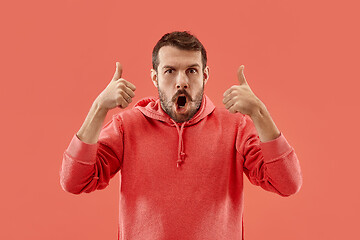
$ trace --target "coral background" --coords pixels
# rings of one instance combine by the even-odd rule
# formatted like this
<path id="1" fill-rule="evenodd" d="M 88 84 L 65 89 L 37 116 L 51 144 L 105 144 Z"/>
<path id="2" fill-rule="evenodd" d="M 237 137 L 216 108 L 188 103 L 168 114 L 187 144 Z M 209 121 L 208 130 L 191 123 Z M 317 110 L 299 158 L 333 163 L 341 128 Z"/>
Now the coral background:
<path id="1" fill-rule="evenodd" d="M 305 181 L 300 192 L 287 198 L 266 191 L 249 183 L 245 175 L 245 239 L 268 239 L 317 240 L 360 239 L 358 218 L 360 197 L 359 176 L 360 158 L 357 150 L 359 142 L 359 99 L 360 80 L 358 68 L 360 51 L 359 16 L 359 1 L 338 1 L 235 0 L 213 1 L 120 1 L 68 0 L 56 1 L 32 0 L 2 1 L 0 9 L 0 50 L 1 158 L 0 239 L 117 239 L 119 174 L 114 177 L 107 188 L 90 194 L 73 195 L 62 191 L 59 181 L 59 173 L 63 153 L 73 136 L 80 128 L 94 99 L 107 86 L 115 70 L 115 62 L 119 61 L 123 66 L 123 77 L 137 86 L 135 102 L 143 97 L 158 94 L 150 79 L 151 51 L 157 40 L 165 33 L 176 30 L 188 30 L 197 36 L 207 49 L 211 76 L 204 91 L 218 107 L 222 107 L 222 93 L 237 82 L 236 70 L 241 64 L 245 65 L 244 73 L 251 88 L 267 107 L 276 124 L 297 152 Z M 121 109 L 115 109 L 108 113 L 106 121 Z"/>

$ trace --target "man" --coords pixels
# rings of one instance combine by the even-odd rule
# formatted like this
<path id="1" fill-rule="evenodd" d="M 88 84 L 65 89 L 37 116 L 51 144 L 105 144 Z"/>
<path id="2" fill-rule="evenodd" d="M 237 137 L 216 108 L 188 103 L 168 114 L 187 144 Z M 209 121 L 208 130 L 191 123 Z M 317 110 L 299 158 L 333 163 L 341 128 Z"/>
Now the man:
<path id="1" fill-rule="evenodd" d="M 289 145 L 284 136 L 276 127 L 265 106 L 252 92 L 244 76 L 244 66 L 240 67 L 238 73 L 239 84 L 231 87 L 224 94 L 223 102 L 226 108 L 216 108 L 208 97 L 203 93 L 205 85 L 209 78 L 209 70 L 205 48 L 196 37 L 187 32 L 173 32 L 164 35 L 153 49 L 151 76 L 153 82 L 159 93 L 159 99 L 147 98 L 140 100 L 133 108 L 113 115 L 112 120 L 102 127 L 107 111 L 116 107 L 126 108 L 134 96 L 135 86 L 121 77 L 123 68 L 117 62 L 114 77 L 106 88 L 95 100 L 80 130 L 73 137 L 63 156 L 61 172 L 61 184 L 64 190 L 76 194 L 105 188 L 113 176 L 119 171 L 121 183 L 120 196 L 120 206 L 119 239 L 190 239 L 225 239 L 229 240 L 243 239 L 243 172 L 252 183 L 282 196 L 289 196 L 298 192 L 302 184 L 302 178 L 299 162 L 293 148 Z"/>

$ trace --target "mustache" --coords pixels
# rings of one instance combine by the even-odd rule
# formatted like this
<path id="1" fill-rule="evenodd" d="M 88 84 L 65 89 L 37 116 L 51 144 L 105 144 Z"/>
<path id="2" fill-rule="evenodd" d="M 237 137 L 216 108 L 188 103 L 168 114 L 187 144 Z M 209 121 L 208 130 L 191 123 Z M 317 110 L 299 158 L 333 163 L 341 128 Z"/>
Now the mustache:
<path id="1" fill-rule="evenodd" d="M 178 90 L 172 98 L 172 100 L 174 103 L 177 99 L 179 95 L 184 94 L 187 98 L 188 99 L 191 101 L 193 100 L 191 96 L 186 91 L 182 89 L 181 89 L 179 90 Z"/>

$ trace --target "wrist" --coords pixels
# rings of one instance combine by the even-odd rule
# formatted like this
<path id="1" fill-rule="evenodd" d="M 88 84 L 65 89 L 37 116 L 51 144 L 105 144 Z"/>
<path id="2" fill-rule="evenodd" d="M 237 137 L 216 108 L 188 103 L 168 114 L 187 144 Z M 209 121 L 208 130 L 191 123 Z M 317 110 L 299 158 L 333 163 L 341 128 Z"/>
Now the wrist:
<path id="1" fill-rule="evenodd" d="M 261 103 L 258 107 L 250 117 L 252 120 L 258 133 L 261 142 L 267 142 L 275 139 L 280 136 L 280 132 L 276 126 L 269 113 L 265 105 Z"/>
<path id="2" fill-rule="evenodd" d="M 110 109 L 108 109 L 102 105 L 100 101 L 97 98 L 93 103 L 92 108 L 94 109 L 95 113 L 101 114 L 105 114 L 106 115 L 109 110 Z"/>
<path id="3" fill-rule="evenodd" d="M 250 117 L 253 121 L 256 120 L 266 117 L 268 114 L 268 112 L 266 107 L 259 99 L 258 103 L 253 109 L 252 113 L 248 115 L 250 116 Z"/>
<path id="4" fill-rule="evenodd" d="M 106 108 L 99 97 L 97 97 L 93 103 L 93 107 L 98 110 L 96 111 L 98 112 L 107 112 L 111 109 Z"/>

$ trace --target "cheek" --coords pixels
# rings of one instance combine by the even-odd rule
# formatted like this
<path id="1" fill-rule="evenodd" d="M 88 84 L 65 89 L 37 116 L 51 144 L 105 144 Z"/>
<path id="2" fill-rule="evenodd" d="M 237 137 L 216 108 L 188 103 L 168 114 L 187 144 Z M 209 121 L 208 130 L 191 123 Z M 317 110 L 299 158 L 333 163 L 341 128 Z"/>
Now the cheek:
<path id="1" fill-rule="evenodd" d="M 200 79 L 196 79 L 196 81 L 193 81 L 192 88 L 195 89 L 193 90 L 197 92 L 201 90 L 202 89 L 204 84 L 203 79 L 199 78 Z"/>
<path id="2" fill-rule="evenodd" d="M 159 87 L 159 89 L 165 97 L 169 98 L 169 97 L 173 91 L 171 87 L 165 84 L 160 84 Z"/>
<path id="3" fill-rule="evenodd" d="M 171 89 L 171 86 L 172 88 L 175 81 L 168 76 L 167 77 L 161 76 L 160 77 L 158 81 L 158 86 L 159 84 L 160 88 L 165 89 Z"/>
<path id="4" fill-rule="evenodd" d="M 171 91 L 167 88 L 165 86 L 161 85 L 158 89 L 160 94 L 161 94 L 163 99 L 168 102 L 169 101 L 171 101 L 173 95 L 171 95 Z"/>

